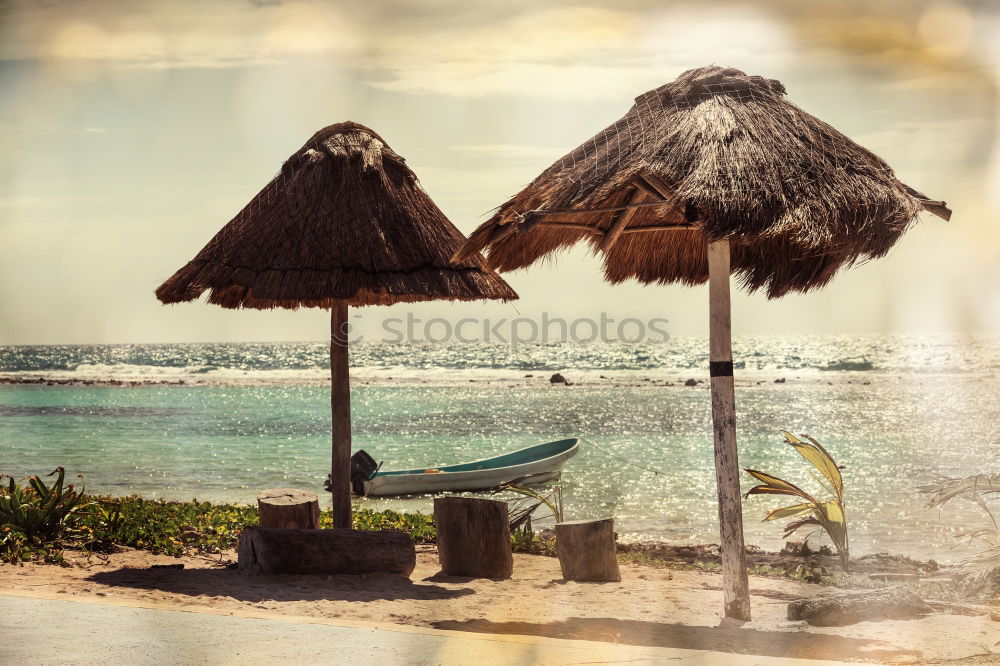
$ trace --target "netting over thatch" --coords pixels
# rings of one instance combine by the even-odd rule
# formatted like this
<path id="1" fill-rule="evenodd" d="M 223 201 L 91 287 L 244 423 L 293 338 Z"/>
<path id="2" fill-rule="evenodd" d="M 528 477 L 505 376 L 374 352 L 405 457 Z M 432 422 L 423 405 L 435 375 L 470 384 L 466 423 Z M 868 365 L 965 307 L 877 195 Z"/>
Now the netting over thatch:
<path id="1" fill-rule="evenodd" d="M 517 299 L 516 293 L 473 252 L 457 263 L 450 259 L 466 239 L 425 193 L 404 161 L 374 131 L 350 121 L 322 129 L 284 163 L 280 172 L 195 257 L 158 288 L 155 295 L 165 304 L 191 300 L 210 290 L 208 301 L 228 308 L 327 307 L 340 299 L 352 306 L 433 300 Z"/>
<path id="2" fill-rule="evenodd" d="M 677 80 L 640 96 L 625 116 L 552 165 L 473 233 L 457 259 L 487 249 L 490 265 L 500 270 L 519 269 L 554 251 L 586 239 L 603 254 L 606 278 L 613 283 L 632 278 L 645 282 L 700 284 L 708 280 L 707 241 L 730 238 L 733 272 L 748 290 L 765 289 L 771 298 L 824 285 L 843 266 L 885 254 L 924 208 L 947 219 L 951 211 L 898 181 L 887 163 L 828 125 L 788 102 L 782 83 L 729 68 L 709 67 L 684 72 Z"/>

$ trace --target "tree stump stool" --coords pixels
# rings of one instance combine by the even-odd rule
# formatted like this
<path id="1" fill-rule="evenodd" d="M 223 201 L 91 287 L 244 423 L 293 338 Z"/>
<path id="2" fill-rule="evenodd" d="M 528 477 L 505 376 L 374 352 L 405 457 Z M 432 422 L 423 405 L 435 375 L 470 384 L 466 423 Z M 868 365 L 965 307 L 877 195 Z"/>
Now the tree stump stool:
<path id="1" fill-rule="evenodd" d="M 293 529 L 248 527 L 241 532 L 238 550 L 238 568 L 245 573 L 286 574 L 354 574 L 387 573 L 409 576 L 415 567 L 416 559 L 415 547 L 409 536 L 399 531 L 364 531 L 345 528 L 329 529 Z"/>
<path id="2" fill-rule="evenodd" d="M 264 490 L 257 495 L 259 514 L 259 523 L 261 527 L 274 528 L 303 529 L 319 529 L 319 508 L 317 494 L 297 489 L 278 488 Z"/>
<path id="3" fill-rule="evenodd" d="M 447 575 L 502 579 L 512 576 L 513 563 L 507 504 L 501 501 L 462 497 L 435 498 L 434 505 L 434 518 L 437 531 L 437 545 L 440 564 L 443 572 Z"/>
<path id="4" fill-rule="evenodd" d="M 558 523 L 555 525 L 557 554 L 564 579 L 576 581 L 601 582 L 616 582 L 621 580 L 616 554 L 616 546 L 613 519 L 571 521 Z"/>

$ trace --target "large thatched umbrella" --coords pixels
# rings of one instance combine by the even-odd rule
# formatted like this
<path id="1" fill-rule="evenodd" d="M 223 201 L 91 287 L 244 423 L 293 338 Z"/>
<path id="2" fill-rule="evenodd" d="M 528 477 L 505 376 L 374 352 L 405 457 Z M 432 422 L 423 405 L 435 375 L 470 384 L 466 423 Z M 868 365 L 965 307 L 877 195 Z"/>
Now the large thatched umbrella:
<path id="1" fill-rule="evenodd" d="M 331 487 L 335 527 L 350 527 L 350 466 L 351 443 L 347 307 L 437 300 L 517 299 L 516 293 L 473 252 L 457 263 L 450 259 L 466 239 L 419 186 L 416 176 L 378 134 L 360 124 L 345 122 L 321 129 L 283 164 L 280 173 L 190 261 L 159 287 L 155 296 L 164 303 L 191 301 L 209 289 L 208 301 L 223 307 L 256 309 L 314 307 L 331 309 L 332 441 Z"/>
<path id="2" fill-rule="evenodd" d="M 886 162 L 786 100 L 782 83 L 729 68 L 711 67 L 686 71 L 677 80 L 638 97 L 628 114 L 548 168 L 474 232 L 455 259 L 466 259 L 487 248 L 489 266 L 503 271 L 521 268 L 554 251 L 585 239 L 603 255 L 605 277 L 614 284 L 633 277 L 643 283 L 710 284 L 710 369 L 726 610 L 728 616 L 750 619 L 744 550 L 735 427 L 730 322 L 729 276 L 732 272 L 748 291 L 765 290 L 770 298 L 825 285 L 841 267 L 886 254 L 923 209 L 948 219 L 951 211 L 898 181 Z"/>

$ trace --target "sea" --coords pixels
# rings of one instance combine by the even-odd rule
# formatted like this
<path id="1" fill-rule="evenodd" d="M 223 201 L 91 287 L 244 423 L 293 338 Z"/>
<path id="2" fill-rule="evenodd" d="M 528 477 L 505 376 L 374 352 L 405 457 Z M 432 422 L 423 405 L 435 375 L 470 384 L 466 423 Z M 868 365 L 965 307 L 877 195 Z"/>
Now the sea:
<path id="1" fill-rule="evenodd" d="M 581 451 L 566 464 L 560 485 L 566 520 L 613 516 L 621 540 L 717 544 L 718 532 L 706 339 L 673 338 L 664 342 L 524 345 L 359 343 L 351 349 L 353 443 L 390 469 L 429 467 L 473 460 L 556 439 L 581 437 Z M 321 488 L 330 460 L 329 351 L 323 342 L 0 346 L 0 471 L 18 478 L 62 467 L 91 493 L 249 503 L 264 488 L 293 487 L 315 491 L 329 504 Z M 963 532 L 989 525 L 978 506 L 958 500 L 942 509 L 928 509 L 918 487 L 939 477 L 1000 470 L 1000 336 L 986 334 L 840 335 L 745 337 L 734 340 L 739 464 L 772 473 L 822 495 L 805 461 L 783 442 L 782 430 L 813 435 L 829 450 L 843 469 L 852 554 L 888 552 L 944 562 L 959 561 L 973 550 L 957 543 Z M 766 510 L 783 505 L 781 498 L 752 496 L 743 501 L 746 541 L 772 551 L 783 544 L 781 524 L 761 522 Z M 357 500 L 358 507 L 431 512 L 432 496 Z M 826 538 L 814 532 L 809 543 L 822 546 Z M 744 491 L 755 483 L 745 474 Z M 556 372 L 568 381 L 550 382 Z"/>

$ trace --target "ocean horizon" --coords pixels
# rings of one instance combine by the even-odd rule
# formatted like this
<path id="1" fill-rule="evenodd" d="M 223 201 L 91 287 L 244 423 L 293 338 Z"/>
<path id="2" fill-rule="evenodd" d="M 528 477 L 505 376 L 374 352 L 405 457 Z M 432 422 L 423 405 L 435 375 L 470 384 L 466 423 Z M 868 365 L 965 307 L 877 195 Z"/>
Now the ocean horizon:
<path id="1" fill-rule="evenodd" d="M 455 345 L 361 343 L 351 348 L 354 450 L 365 449 L 388 470 L 463 462 L 564 437 L 582 437 L 581 452 L 566 464 L 562 482 L 568 519 L 613 516 L 623 541 L 718 542 L 706 341 L 695 337 L 640 344 Z M 83 476 L 88 492 L 249 503 L 265 488 L 290 486 L 313 490 L 329 505 L 321 486 L 329 467 L 329 351 L 324 342 L 0 346 L 0 472 L 18 476 L 46 473 L 58 465 Z M 764 470 L 811 488 L 807 465 L 782 441 L 781 430 L 814 435 L 843 466 L 852 554 L 891 551 L 921 559 L 958 560 L 965 552 L 952 546 L 959 532 L 981 526 L 982 517 L 973 510 L 926 511 L 916 487 L 941 475 L 968 475 L 999 459 L 994 425 L 1000 416 L 1000 336 L 985 334 L 836 335 L 736 337 L 737 436 L 742 466 Z M 772 550 L 782 545 L 780 524 L 760 522 L 766 510 L 782 504 L 753 496 L 743 503 L 747 542 Z M 359 506 L 430 512 L 430 496 L 382 499 L 355 498 Z M 816 533 L 809 540 L 818 547 L 827 541 Z M 568 384 L 548 381 L 558 371 Z M 745 475 L 744 491 L 754 483 Z"/>

